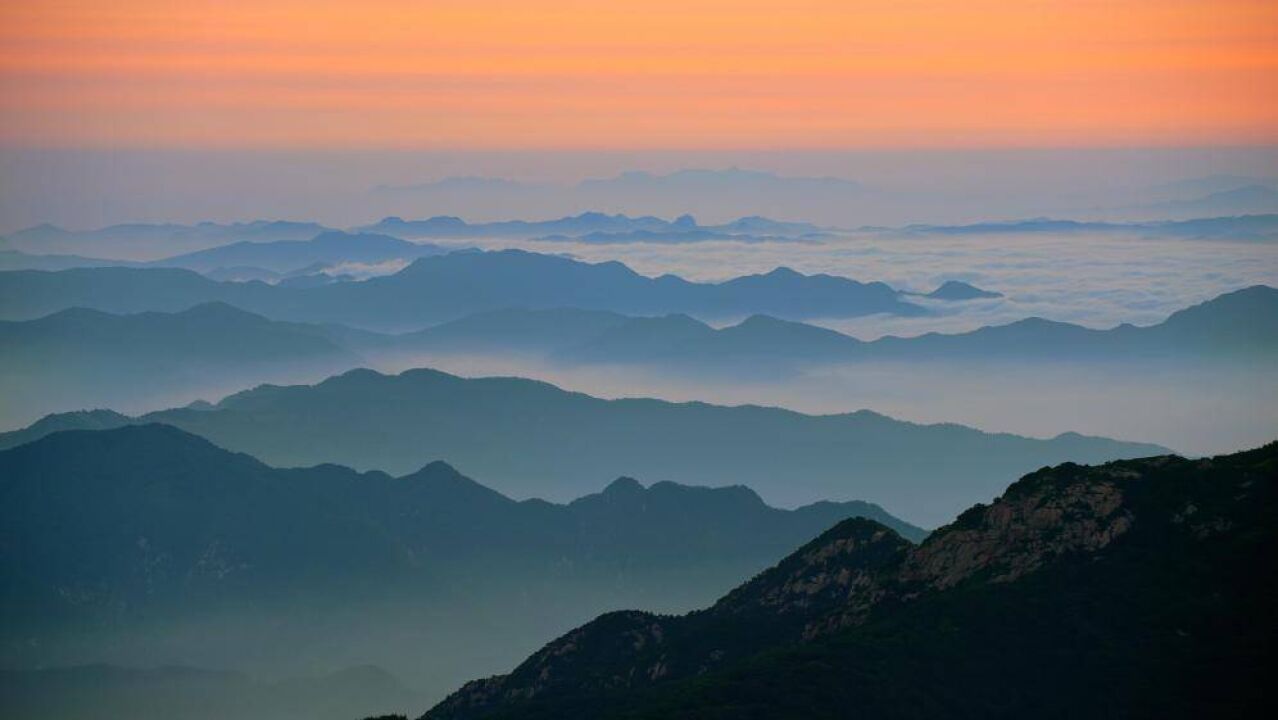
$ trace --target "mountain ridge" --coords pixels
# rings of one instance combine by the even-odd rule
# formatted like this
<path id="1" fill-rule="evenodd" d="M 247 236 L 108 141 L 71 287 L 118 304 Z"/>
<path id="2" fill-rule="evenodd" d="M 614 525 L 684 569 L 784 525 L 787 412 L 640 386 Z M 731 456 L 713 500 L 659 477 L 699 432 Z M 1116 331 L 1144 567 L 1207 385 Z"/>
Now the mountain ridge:
<path id="1" fill-rule="evenodd" d="M 715 486 L 746 483 L 771 503 L 791 506 L 829 499 L 863 499 L 886 506 L 916 521 L 930 522 L 1000 490 L 1007 477 L 1053 462 L 1165 453 L 1160 446 L 1064 434 L 1048 441 L 980 431 L 958 425 L 905 423 L 870 411 L 814 416 L 777 408 L 664 402 L 650 399 L 606 400 L 560 389 L 550 383 L 516 378 L 465 379 L 435 370 L 417 369 L 390 376 L 362 368 L 335 376 L 315 385 L 265 386 L 230 395 L 211 408 L 180 408 L 145 414 L 126 422 L 164 422 L 203 436 L 227 448 L 243 451 L 279 467 L 330 462 L 359 469 L 407 473 L 434 459 L 448 458 L 487 480 L 493 488 L 513 496 L 565 499 L 582 494 L 602 476 L 621 475 Z M 25 431 L 0 435 L 0 448 L 32 440 L 46 427 L 74 423 L 80 416 L 49 419 Z M 954 480 L 938 484 L 933 478 L 947 476 Z"/>
<path id="2" fill-rule="evenodd" d="M 481 718 L 842 717 L 851 703 L 873 717 L 973 717 L 1036 710 L 1050 717 L 1075 717 L 1090 710 L 1192 717 L 1201 711 L 1273 706 L 1256 683 L 1278 628 L 1266 609 L 1276 594 L 1254 571 L 1277 543 L 1270 519 L 1277 503 L 1278 442 L 1256 450 L 1196 461 L 1163 456 L 1088 467 L 1070 463 L 1037 471 L 1017 480 L 992 504 L 974 506 L 915 546 L 870 520 L 847 519 L 705 609 L 678 617 L 627 610 L 603 615 L 545 646 L 507 674 L 470 682 L 426 713 L 423 720 L 477 720 Z M 1155 679 L 1184 678 L 1176 688 L 1146 686 Z M 1183 595 L 1160 591 L 1170 581 Z"/>

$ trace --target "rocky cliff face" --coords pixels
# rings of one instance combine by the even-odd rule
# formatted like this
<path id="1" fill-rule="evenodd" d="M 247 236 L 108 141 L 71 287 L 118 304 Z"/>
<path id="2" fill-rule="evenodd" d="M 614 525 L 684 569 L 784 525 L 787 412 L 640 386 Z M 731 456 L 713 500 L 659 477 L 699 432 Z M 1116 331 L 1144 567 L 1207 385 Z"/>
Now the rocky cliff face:
<path id="1" fill-rule="evenodd" d="M 714 673 L 767 650 L 808 645 L 905 612 L 918 605 L 942 602 L 954 593 L 997 592 L 1073 568 L 1129 562 L 1137 569 L 1148 563 L 1177 567 L 1176 558 L 1158 553 L 1184 553 L 1186 565 L 1200 552 L 1220 552 L 1210 540 L 1246 532 L 1248 538 L 1272 538 L 1278 443 L 1249 453 L 1197 461 L 1167 456 L 1088 467 L 1071 464 L 1041 470 L 1021 479 L 989 506 L 977 505 L 915 547 L 878 523 L 857 519 L 840 523 L 781 562 L 735 590 L 708 609 L 680 617 L 664 617 L 638 612 L 611 613 L 554 641 L 508 675 L 470 683 L 424 716 L 429 719 L 483 717 L 493 713 L 522 717 L 521 708 L 554 707 L 561 697 L 626 697 Z"/>

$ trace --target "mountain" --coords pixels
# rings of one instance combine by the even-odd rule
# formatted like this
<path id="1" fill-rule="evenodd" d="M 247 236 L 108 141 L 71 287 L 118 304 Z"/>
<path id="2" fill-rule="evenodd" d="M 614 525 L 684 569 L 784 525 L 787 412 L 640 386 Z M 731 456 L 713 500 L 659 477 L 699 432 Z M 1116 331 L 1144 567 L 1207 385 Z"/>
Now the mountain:
<path id="1" fill-rule="evenodd" d="M 930 334 L 864 342 L 821 327 L 754 314 L 736 325 L 715 328 L 684 314 L 636 318 L 611 312 L 565 308 L 487 311 L 411 333 L 390 336 L 341 326 L 272 321 L 218 302 L 178 312 L 117 315 L 76 308 L 25 322 L 0 322 L 0 386 L 9 401 L 0 411 L 0 420 L 13 428 L 48 413 L 91 407 L 108 407 L 135 412 L 226 394 L 264 382 L 311 381 L 360 366 L 406 367 L 453 356 L 520 358 L 568 369 L 594 365 L 638 367 L 660 373 L 740 379 L 785 379 L 822 366 L 862 363 L 1007 364 L 1043 363 L 1182 364 L 1206 362 L 1269 363 L 1278 353 L 1278 289 L 1259 286 L 1230 293 L 1176 313 L 1159 325 L 1096 330 L 1036 318 L 955 335 Z"/>
<path id="2" fill-rule="evenodd" d="M 788 506 L 828 499 L 861 499 L 879 503 L 918 523 L 940 522 L 975 500 L 991 497 L 1010 479 L 1027 470 L 1069 459 L 1086 462 L 1165 453 L 1159 446 L 1066 434 L 1047 440 L 987 433 L 957 425 L 916 425 L 867 411 L 819 416 L 757 406 L 730 407 L 640 399 L 604 400 L 519 378 L 465 379 L 423 368 L 389 376 L 368 370 L 355 370 L 312 386 L 264 386 L 230 396 L 211 408 L 165 410 L 127 421 L 168 423 L 279 467 L 331 462 L 355 468 L 406 472 L 443 457 L 484 478 L 497 490 L 518 497 L 572 498 L 595 487 L 600 477 L 621 475 L 715 486 L 746 484 L 769 502 Z M 0 435 L 0 448 L 32 439 L 32 431 Z"/>
<path id="3" fill-rule="evenodd" d="M 83 267 L 96 267 L 129 266 L 138 264 L 129 261 L 111 260 L 73 255 L 47 254 L 34 254 L 13 250 L 0 249 L 0 271 L 33 270 L 55 271 Z"/>
<path id="4" fill-rule="evenodd" d="M 871 520 L 846 520 L 703 610 L 676 617 L 633 611 L 609 613 L 563 635 L 506 674 L 469 683 L 423 716 L 424 720 L 477 720 L 481 718 L 836 718 L 856 714 L 879 718 L 1020 717 L 1141 717 L 1262 716 L 1276 707 L 1263 669 L 1278 660 L 1278 625 L 1271 610 L 1278 593 L 1265 572 L 1278 545 L 1273 518 L 1278 508 L 1278 442 L 1258 450 L 1196 461 L 1169 456 L 1088 467 L 1071 464 L 1042 469 L 1019 480 L 991 505 L 976 505 L 916 546 Z"/>
<path id="5" fill-rule="evenodd" d="M 971 332 L 951 335 L 929 334 L 911 338 L 887 337 L 865 345 L 859 352 L 865 357 L 880 360 L 1040 359 L 1061 361 L 1080 360 L 1131 362 L 1152 360 L 1190 360 L 1215 357 L 1248 360 L 1270 357 L 1278 352 L 1278 289 L 1266 286 L 1253 286 L 1224 294 L 1173 314 L 1157 325 L 1141 327 L 1126 324 L 1102 331 L 1036 317 L 1001 326 L 985 327 Z"/>
<path id="6" fill-rule="evenodd" d="M 45 224 L 6 235 L 12 249 L 39 254 L 71 254 L 132 260 L 153 260 L 242 241 L 262 242 L 307 240 L 329 229 L 311 222 L 260 221 L 224 224 L 204 222 L 193 225 L 140 223 L 115 225 L 88 231 L 71 231 Z"/>
<path id="7" fill-rule="evenodd" d="M 1144 209 L 1163 214 L 1184 217 L 1194 217 L 1272 213 L 1278 209 L 1278 189 L 1263 184 L 1251 184 L 1210 193 L 1201 197 L 1187 200 L 1176 200 L 1145 206 Z"/>
<path id="8" fill-rule="evenodd" d="M 609 214 L 597 212 L 585 212 L 577 215 L 542 221 L 508 220 L 472 224 L 454 216 L 438 216 L 422 220 L 404 220 L 398 217 L 387 217 L 375 224 L 359 228 L 365 232 L 377 232 L 408 238 L 427 238 L 534 237 L 542 235 L 560 235 L 572 237 L 601 232 L 663 231 L 671 229 L 672 223 L 653 216 L 632 217 L 622 214 Z"/>
<path id="9" fill-rule="evenodd" d="M 365 232 L 383 233 L 406 238 L 462 238 L 507 237 L 553 240 L 575 240 L 598 243 L 645 242 L 692 242 L 709 239 L 753 238 L 760 236 L 787 238 L 815 235 L 823 229 L 808 223 L 778 221 L 758 216 L 743 217 L 727 223 L 702 226 L 690 215 L 684 214 L 672 221 L 652 216 L 633 216 L 595 212 L 584 213 L 551 220 L 534 221 L 516 220 L 470 223 L 454 216 L 440 216 L 419 220 L 407 220 L 397 217 L 387 217 L 377 223 L 359 228 Z"/>
<path id="10" fill-rule="evenodd" d="M 1202 217 L 1171 221 L 1117 222 L 1059 220 L 1044 218 L 1006 222 L 992 222 L 963 225 L 911 225 L 899 230 L 918 234 L 971 235 L 1050 233 L 1102 233 L 1179 238 L 1199 240 L 1256 241 L 1266 242 L 1278 239 L 1278 214 L 1243 214 L 1234 216 Z"/>
<path id="11" fill-rule="evenodd" d="M 664 371 L 752 373 L 774 377 L 810 366 L 865 362 L 965 362 L 1018 363 L 1031 361 L 1128 363 L 1197 361 L 1205 359 L 1253 361 L 1278 356 L 1278 288 L 1255 286 L 1228 293 L 1175 313 L 1156 325 L 1139 327 L 1126 324 L 1103 330 L 1036 318 L 954 334 L 930 333 L 909 338 L 888 337 L 866 342 L 817 326 L 756 314 L 735 325 L 716 328 L 683 314 L 654 317 L 630 317 L 561 309 L 549 311 L 512 310 L 466 318 L 380 344 L 377 350 L 416 350 L 442 353 L 505 352 L 532 354 L 563 364 L 641 365 Z M 939 292 L 951 298 L 974 296 L 970 290 L 946 285 Z"/>
<path id="12" fill-rule="evenodd" d="M 731 167 L 718 169 L 690 168 L 661 173 L 635 170 L 569 184 L 521 182 L 500 178 L 453 177 L 431 182 L 373 188 L 373 200 L 390 215 L 410 212 L 459 213 L 488 217 L 509 217 L 588 213 L 672 217 L 688 214 L 725 219 L 748 213 L 773 217 L 803 218 L 825 224 L 841 223 L 868 214 L 882 218 L 885 194 L 850 180 L 832 177 L 790 176 L 763 171 Z M 892 216 L 901 216 L 905 199 L 890 196 Z M 917 214 L 917 193 L 909 197 Z M 768 231 L 762 234 L 788 235 L 792 233 Z M 555 234 L 561 231 L 547 230 L 537 235 Z M 754 234 L 745 230 L 732 230 L 737 233 Z M 373 231 L 396 234 L 389 229 Z"/>
<path id="13" fill-rule="evenodd" d="M 1001 293 L 987 291 L 961 281 L 949 280 L 930 293 L 926 294 L 928 298 L 940 300 L 954 300 L 958 301 L 976 299 L 990 299 L 1004 297 Z"/>
<path id="14" fill-rule="evenodd" d="M 1145 192 L 1142 203 L 1101 209 L 1100 215 L 1117 218 L 1161 218 L 1176 220 L 1210 217 L 1271 214 L 1278 210 L 1278 182 L 1273 178 L 1263 178 L 1221 175 L 1185 180 L 1150 188 Z"/>
<path id="15" fill-rule="evenodd" d="M 345 324 L 375 330 L 413 330 L 480 312 L 516 307 L 532 309 L 567 307 L 645 315 L 681 312 L 707 317 L 736 316 L 764 313 L 786 317 L 848 317 L 879 313 L 918 315 L 926 312 L 883 283 L 868 283 L 827 275 L 804 275 L 785 268 L 717 283 L 696 283 L 671 275 L 646 277 L 617 262 L 590 264 L 562 257 L 511 250 L 488 252 L 460 252 L 421 258 L 395 274 L 365 280 L 304 288 L 289 288 L 256 283 L 215 282 L 191 272 L 172 269 L 94 268 L 57 272 L 19 271 L 0 274 L 0 311 L 4 320 L 28 319 L 78 305 L 110 312 L 173 311 L 216 299 L 274 319 Z"/>
<path id="16" fill-rule="evenodd" d="M 1269 186 L 1278 186 L 1278 178 L 1223 174 L 1211 175 L 1187 178 L 1158 184 L 1144 189 L 1142 194 L 1152 200 L 1170 201 L 1175 200 L 1192 200 L 1202 196 L 1234 190 L 1254 185 Z"/>
<path id="17" fill-rule="evenodd" d="M 274 322 L 221 303 L 207 303 L 173 314 L 151 312 L 120 316 L 77 307 L 25 322 L 0 322 L 0 394 L 6 398 L 0 417 L 5 423 L 26 422 L 52 411 L 89 407 L 150 408 L 191 400 L 210 391 L 237 389 L 273 378 L 277 381 L 309 377 L 318 379 L 361 364 L 359 356 L 325 337 L 321 328 Z"/>
<path id="18" fill-rule="evenodd" d="M 546 354 L 588 342 L 605 331 L 631 321 L 629 317 L 612 312 L 566 308 L 554 308 L 543 310 L 525 310 L 507 309 L 479 313 L 411 333 L 394 336 L 379 336 L 379 340 L 363 343 L 364 348 L 388 351 L 430 351 L 448 353 Z"/>
<path id="19" fill-rule="evenodd" d="M 813 241 L 822 235 L 817 234 L 794 236 L 753 235 L 730 233 L 707 229 L 687 229 L 663 231 L 641 230 L 622 232 L 595 232 L 575 237 L 563 235 L 548 235 L 533 239 L 540 241 L 575 241 L 590 244 L 625 244 L 632 243 L 681 244 L 716 241 L 747 242 L 751 243 Z"/>
<path id="20" fill-rule="evenodd" d="M 789 511 L 767 506 L 753 491 L 738 485 L 715 489 L 658 482 L 646 487 L 627 478 L 566 504 L 512 500 L 435 461 L 401 477 L 331 465 L 280 470 L 167 425 L 147 424 L 103 430 L 58 432 L 0 453 L 0 661 L 9 668 L 104 662 L 126 665 L 181 663 L 283 674 L 376 661 L 424 690 L 439 693 L 473 673 L 492 672 L 553 635 L 602 611 L 636 602 L 682 611 L 707 601 L 840 519 L 858 515 L 875 518 L 916 539 L 926 533 L 866 502 L 819 503 Z"/>
<path id="21" fill-rule="evenodd" d="M 664 214 L 690 213 L 718 217 L 731 217 L 745 210 L 764 216 L 814 219 L 830 223 L 835 215 L 846 219 L 848 206 L 878 195 L 875 191 L 855 181 L 835 177 L 789 176 L 763 171 L 731 167 L 720 169 L 691 168 L 665 173 L 626 171 L 612 177 L 583 180 L 573 190 L 573 198 L 599 208 L 628 207 Z"/>
<path id="22" fill-rule="evenodd" d="M 787 368 L 802 364 L 820 364 L 849 358 L 862 343 L 848 336 L 820 327 L 781 320 L 765 315 L 754 315 L 735 325 L 717 329 L 685 315 L 673 315 L 653 318 L 632 318 L 607 329 L 584 342 L 559 348 L 550 356 L 553 360 L 570 364 L 595 363 L 630 365 L 646 365 L 667 370 L 694 369 L 713 372 L 731 369 L 735 374 L 750 373 L 773 374 L 778 367 Z"/>
<path id="23" fill-rule="evenodd" d="M 390 236 L 365 233 L 358 234 L 331 231 L 318 234 L 310 239 L 267 242 L 243 241 L 164 259 L 153 263 L 158 266 L 186 268 L 204 273 L 224 268 L 245 267 L 257 268 L 277 273 L 289 273 L 312 265 L 337 266 L 352 264 L 376 264 L 396 260 L 411 260 L 424 256 L 444 253 L 449 251 L 437 245 L 413 243 Z"/>
<path id="24" fill-rule="evenodd" d="M 0 693 L 7 718 L 14 720 L 37 720 L 54 717 L 64 720 L 220 720 L 233 717 L 242 720 L 347 720 L 361 712 L 402 710 L 420 703 L 421 699 L 380 668 L 371 666 L 355 667 L 317 677 L 294 678 L 271 682 L 256 681 L 241 673 L 179 666 L 140 669 L 99 664 L 29 670 L 0 670 Z"/>

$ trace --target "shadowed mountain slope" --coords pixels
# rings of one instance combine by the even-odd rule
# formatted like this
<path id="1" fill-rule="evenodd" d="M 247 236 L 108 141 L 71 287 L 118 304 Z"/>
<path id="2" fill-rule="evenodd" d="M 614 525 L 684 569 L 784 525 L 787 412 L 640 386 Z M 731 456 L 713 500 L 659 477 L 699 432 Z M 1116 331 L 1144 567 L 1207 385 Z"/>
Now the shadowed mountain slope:
<path id="1" fill-rule="evenodd" d="M 1262 670 L 1274 662 L 1278 628 L 1270 609 L 1278 594 L 1264 571 L 1278 545 L 1273 518 L 1278 506 L 1277 442 L 1259 450 L 1197 461 L 1162 457 L 1090 467 L 1068 464 L 1026 475 L 989 506 L 977 505 L 915 546 L 870 520 L 846 520 L 704 610 L 677 617 L 632 611 L 607 614 L 555 640 L 507 675 L 471 682 L 425 715 L 427 720 L 497 718 L 840 718 L 853 708 L 865 717 L 898 718 L 1263 715 L 1275 706 Z"/>

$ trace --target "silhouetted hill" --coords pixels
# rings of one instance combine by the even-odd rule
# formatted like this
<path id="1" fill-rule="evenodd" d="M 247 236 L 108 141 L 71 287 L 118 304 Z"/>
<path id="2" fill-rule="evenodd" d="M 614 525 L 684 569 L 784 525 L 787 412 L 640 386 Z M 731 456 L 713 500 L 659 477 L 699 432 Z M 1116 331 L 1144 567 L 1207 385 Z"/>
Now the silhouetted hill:
<path id="1" fill-rule="evenodd" d="M 25 422 L 56 409 L 115 406 L 133 408 L 162 407 L 175 401 L 188 402 L 199 393 L 243 387 L 272 378 L 278 381 L 304 377 L 321 378 L 360 364 L 359 356 L 325 337 L 321 328 L 274 322 L 222 303 L 207 303 L 173 314 L 151 312 L 120 316 L 78 307 L 26 322 L 0 322 L 0 393 L 7 398 L 0 419 L 7 423 Z"/>
<path id="2" fill-rule="evenodd" d="M 715 489 L 624 480 L 563 506 L 539 500 L 517 502 L 463 476 L 446 463 L 434 462 L 400 478 L 328 465 L 280 470 L 167 425 L 150 424 L 95 431 L 65 431 L 0 452 L 0 617 L 0 660 L 8 667 L 36 667 L 104 658 L 119 664 L 149 664 L 175 657 L 205 665 L 234 667 L 252 657 L 276 674 L 373 660 L 390 668 L 434 667 L 412 678 L 438 693 L 473 672 L 490 672 L 564 628 L 614 606 L 641 601 L 672 610 L 701 604 L 774 561 L 793 546 L 843 518 L 863 513 L 918 539 L 924 532 L 867 503 L 820 503 L 795 510 L 776 510 L 743 486 Z M 398 632 L 398 623 L 411 619 L 421 631 Z"/>
<path id="3" fill-rule="evenodd" d="M 510 250 L 489 252 L 458 252 L 419 259 L 398 273 L 353 283 L 338 283 L 314 288 L 288 288 L 257 283 L 214 282 L 193 272 L 173 269 L 92 268 L 55 272 L 21 271 L 0 273 L 0 312 L 5 320 L 28 319 L 76 306 L 112 312 L 173 311 L 216 299 L 274 319 L 347 324 L 368 329 L 411 330 L 477 313 L 510 308 L 541 309 L 567 307 L 644 315 L 680 312 L 706 317 L 735 316 L 763 313 L 786 317 L 845 317 L 879 313 L 914 315 L 925 312 L 885 284 L 824 275 L 805 276 L 782 267 L 768 274 L 741 277 L 720 283 L 694 283 L 672 275 L 647 278 L 616 262 L 589 264 L 562 257 Z"/>
<path id="4" fill-rule="evenodd" d="M 771 407 L 731 407 L 640 399 L 605 400 L 565 391 L 546 383 L 514 378 L 466 379 L 425 369 L 390 376 L 367 370 L 352 371 L 313 386 L 264 386 L 228 397 L 211 409 L 178 409 L 146 414 L 130 422 L 164 422 L 200 435 L 224 447 L 245 452 L 279 467 L 330 462 L 357 468 L 404 472 L 444 457 L 484 478 L 495 489 L 514 496 L 571 499 L 595 487 L 599 478 L 624 474 L 653 481 L 666 480 L 714 486 L 744 484 L 759 492 L 768 502 L 790 505 L 828 499 L 862 499 L 879 503 L 917 522 L 940 522 L 975 500 L 991 497 L 1020 472 L 1065 460 L 1092 461 L 1166 453 L 1158 446 L 1065 434 L 1049 440 L 986 433 L 957 425 L 916 425 L 866 411 L 817 417 Z M 0 435 L 0 448 L 29 438 L 30 434 Z"/>
<path id="5" fill-rule="evenodd" d="M 431 244 L 410 242 L 389 236 L 365 233 L 357 234 L 331 231 L 321 233 L 310 239 L 267 242 L 244 241 L 163 259 L 152 264 L 167 267 L 179 267 L 204 272 L 237 266 L 259 268 L 278 273 L 287 273 L 315 265 L 373 264 L 396 260 L 412 260 L 420 257 L 448 252 L 445 248 Z"/>
<path id="6" fill-rule="evenodd" d="M 1278 593 L 1265 572 L 1278 546 L 1273 516 L 1278 507 L 1277 442 L 1259 450 L 1197 461 L 1165 456 L 1090 467 L 1069 464 L 1040 470 L 1014 483 L 992 506 L 976 505 L 916 547 L 872 520 L 846 520 L 704 610 L 677 617 L 633 611 L 606 614 L 549 644 L 506 675 L 471 682 L 425 715 L 427 720 L 497 718 L 834 718 L 857 714 L 875 718 L 998 717 L 1137 717 L 1266 716 L 1275 706 L 1264 671 L 1278 657 L 1278 627 L 1271 609 Z"/>

